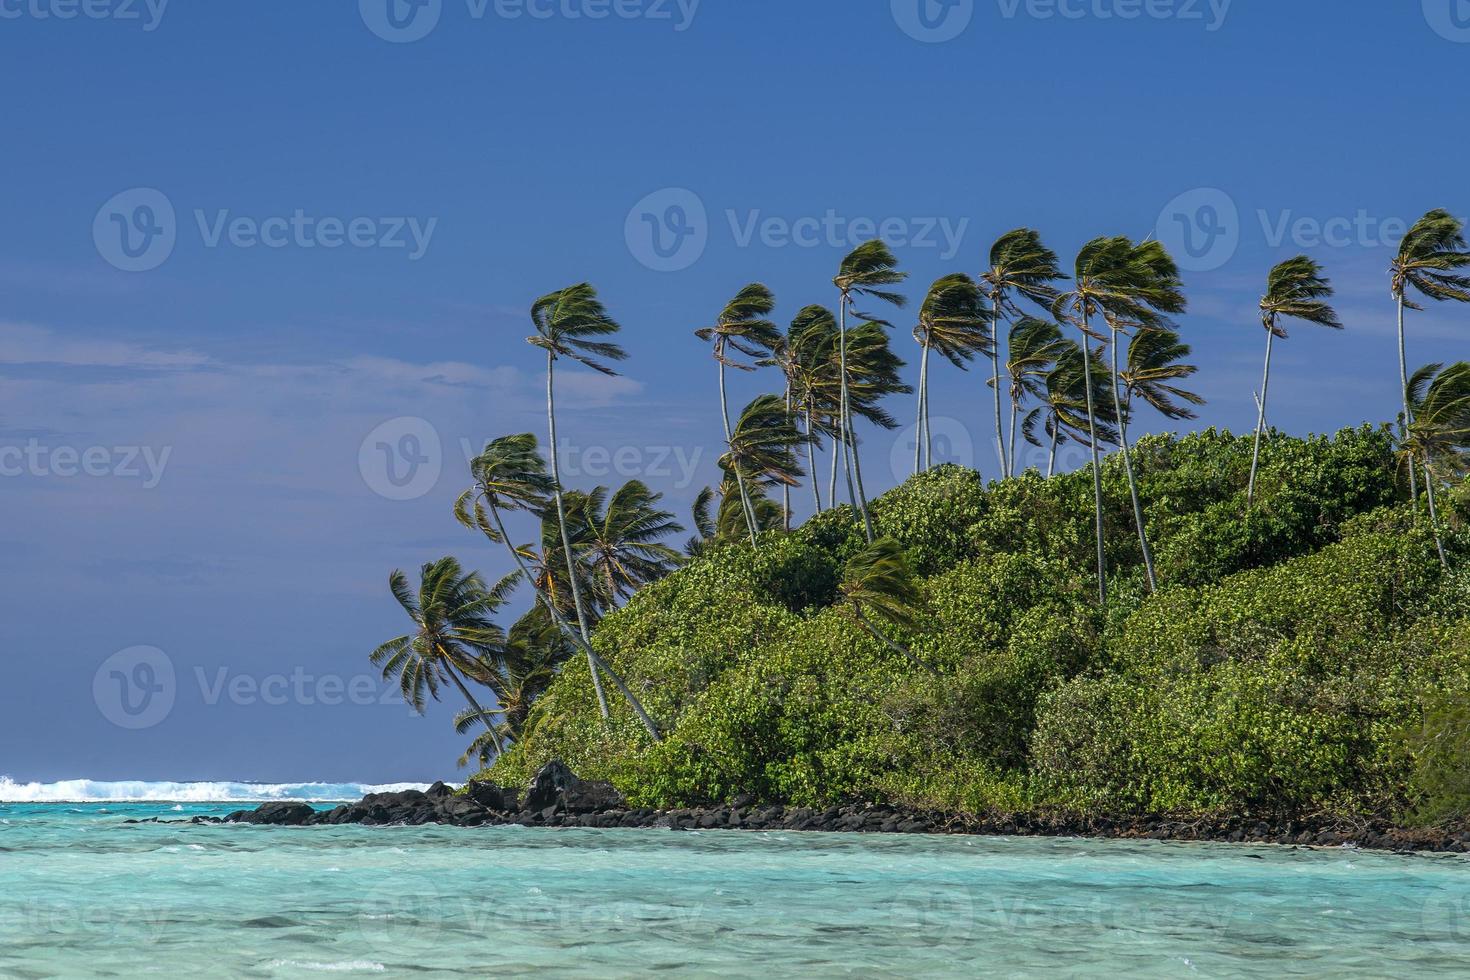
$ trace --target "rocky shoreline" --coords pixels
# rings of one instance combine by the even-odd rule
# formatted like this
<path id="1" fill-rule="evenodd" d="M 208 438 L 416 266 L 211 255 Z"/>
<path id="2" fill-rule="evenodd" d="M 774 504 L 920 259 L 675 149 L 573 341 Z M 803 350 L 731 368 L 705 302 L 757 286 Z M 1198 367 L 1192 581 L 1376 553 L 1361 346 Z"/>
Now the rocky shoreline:
<path id="1" fill-rule="evenodd" d="M 610 784 L 582 780 L 560 763 L 552 762 L 539 771 L 523 793 L 486 783 L 472 783 L 461 792 L 439 782 L 428 790 L 376 794 L 323 811 L 301 802 L 273 802 L 218 818 L 194 817 L 193 822 L 296 826 L 359 824 L 375 826 L 435 824 L 462 827 L 509 825 L 555 828 L 656 828 L 685 831 L 728 830 L 1101 838 L 1244 843 L 1322 847 L 1348 846 L 1399 852 L 1470 853 L 1470 829 L 1407 830 L 1377 819 L 1352 822 L 1324 819 L 1277 822 L 1246 818 L 1188 820 L 1163 817 L 1083 817 L 1061 814 L 1025 814 L 982 818 L 909 810 L 881 804 L 856 804 L 818 809 L 759 804 L 747 797 L 716 807 L 663 810 L 631 807 Z"/>

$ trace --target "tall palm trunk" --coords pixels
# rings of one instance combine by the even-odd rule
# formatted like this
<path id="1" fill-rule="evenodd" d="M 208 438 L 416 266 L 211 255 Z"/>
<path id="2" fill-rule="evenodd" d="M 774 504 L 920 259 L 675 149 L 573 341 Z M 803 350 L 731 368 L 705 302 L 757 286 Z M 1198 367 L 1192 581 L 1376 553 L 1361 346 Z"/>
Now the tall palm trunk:
<path id="1" fill-rule="evenodd" d="M 1135 475 L 1132 469 L 1126 417 L 1118 385 L 1119 357 L 1118 351 L 1119 343 L 1118 331 L 1113 330 L 1111 351 L 1113 378 L 1112 386 L 1114 405 L 1118 420 L 1121 446 L 1134 514 L 1147 575 L 1150 591 L 1157 591 L 1157 580 L 1153 557 L 1147 538 L 1145 522 L 1136 485 Z"/>
<path id="2" fill-rule="evenodd" d="M 1010 401 L 1008 459 L 1006 471 L 1008 477 L 1013 477 L 1015 473 L 1017 439 L 1016 435 L 1017 417 L 1019 409 L 1019 400 L 1013 392 Z"/>
<path id="3" fill-rule="evenodd" d="M 1096 413 L 1091 371 L 1091 357 L 1089 319 L 1084 299 L 1081 315 L 1082 348 L 1087 409 L 1094 490 L 1097 571 L 1100 604 L 1105 606 L 1107 601 L 1107 577 L 1103 520 L 1103 500 L 1099 448 L 1096 427 Z"/>
<path id="4" fill-rule="evenodd" d="M 1449 565 L 1442 538 L 1437 512 L 1436 501 L 1433 484 L 1433 475 L 1426 459 L 1425 466 L 1425 486 L 1431 524 L 1439 558 L 1443 567 L 1447 570 Z M 1413 463 L 1411 459 L 1410 466 L 1412 473 Z"/>
<path id="5" fill-rule="evenodd" d="M 752 547 L 757 545 L 757 527 L 752 506 L 738 461 L 732 459 L 732 470 L 736 478 L 742 506 L 742 512 L 746 521 Z M 733 435 L 729 418 L 726 388 L 725 366 L 723 358 L 723 344 L 721 340 L 716 352 L 719 374 L 719 386 L 721 405 L 721 414 L 727 445 L 733 454 Z"/>
<path id="6" fill-rule="evenodd" d="M 1406 438 L 1408 433 L 1408 428 L 1413 422 L 1412 408 L 1410 403 L 1406 351 L 1405 312 L 1405 299 L 1401 291 L 1397 296 L 1397 331 L 1398 349 L 1401 372 L 1401 389 L 1403 409 L 1403 422 L 1401 428 L 1401 435 Z M 1415 468 L 1411 462 L 1409 469 L 1412 510 L 1417 523 L 1417 480 Z"/>
<path id="7" fill-rule="evenodd" d="M 1262 391 L 1260 396 L 1258 422 L 1255 434 L 1252 463 L 1248 488 L 1248 510 L 1253 504 L 1254 492 L 1258 469 L 1260 450 L 1266 422 L 1266 411 L 1272 353 L 1275 335 L 1275 331 L 1268 328 L 1268 339 L 1263 377 Z"/>
<path id="8" fill-rule="evenodd" d="M 1055 465 L 1058 443 L 1058 429 L 1059 425 L 1058 421 L 1054 419 L 1051 424 L 1050 441 L 1050 449 L 1047 472 L 1047 478 L 1050 479 L 1054 474 Z"/>
<path id="9" fill-rule="evenodd" d="M 855 507 L 860 510 L 864 524 L 866 539 L 870 545 L 875 539 L 862 481 L 859 455 L 850 408 L 846 350 L 846 318 L 849 299 L 844 290 L 840 297 L 839 358 L 840 382 L 840 411 L 841 419 L 839 427 L 844 431 L 844 446 L 845 458 L 851 463 L 848 469 L 849 493 Z M 854 483 L 857 492 L 854 496 Z"/>
<path id="10" fill-rule="evenodd" d="M 820 491 L 820 478 L 816 461 L 816 438 L 813 426 L 813 416 L 809 405 L 804 414 L 805 422 L 809 469 L 814 500 L 815 512 L 820 514 L 823 509 Z"/>
<path id="11" fill-rule="evenodd" d="M 596 689 L 600 691 L 596 676 L 599 670 L 607 674 L 648 731 L 657 742 L 660 738 L 657 727 L 647 713 L 639 700 L 626 685 L 621 676 L 598 657 L 590 642 L 574 629 L 544 590 L 538 585 L 534 576 L 511 541 L 499 510 L 491 498 L 489 506 L 501 538 L 523 578 L 528 582 L 557 627 L 576 645 L 581 647 L 588 660 Z"/>
<path id="12" fill-rule="evenodd" d="M 926 455 L 929 440 L 927 428 L 928 363 L 929 359 L 929 345 L 927 339 L 922 345 L 921 364 L 918 397 L 918 411 L 915 434 L 914 476 L 929 467 Z"/>
<path id="13" fill-rule="evenodd" d="M 458 673 L 452 666 L 446 665 L 446 671 L 454 683 L 481 720 L 490 734 L 495 745 L 497 757 L 504 754 L 504 744 L 493 724 L 489 713 L 482 707 L 463 682 Z"/>
<path id="14" fill-rule="evenodd" d="M 999 299 L 992 302 L 995 319 L 992 329 L 993 334 L 992 353 L 995 421 L 999 462 L 1003 479 L 1012 476 L 1003 428 L 1002 415 L 999 338 L 1001 321 Z"/>
<path id="15" fill-rule="evenodd" d="M 791 528 L 791 518 L 792 514 L 791 503 L 790 484 L 783 482 L 782 488 L 783 506 L 783 530 L 789 534 Z M 791 383 L 788 377 L 785 387 L 785 408 L 788 419 L 792 417 L 792 398 Z"/>
<path id="16" fill-rule="evenodd" d="M 838 506 L 837 499 L 837 475 L 839 459 L 842 451 L 841 446 L 844 441 L 843 435 L 839 434 L 833 440 L 830 452 L 831 456 L 830 460 L 829 491 L 828 497 L 830 506 L 834 507 Z"/>
<path id="17" fill-rule="evenodd" d="M 555 354 L 548 350 L 547 381 L 547 393 L 550 463 L 553 482 L 553 493 L 567 570 L 580 632 L 590 654 L 590 636 L 587 617 L 574 562 L 567 525 L 559 468 L 554 400 L 554 372 Z M 595 657 L 589 656 L 589 665 L 601 715 L 605 721 L 609 716 L 605 694 L 594 662 Z"/>

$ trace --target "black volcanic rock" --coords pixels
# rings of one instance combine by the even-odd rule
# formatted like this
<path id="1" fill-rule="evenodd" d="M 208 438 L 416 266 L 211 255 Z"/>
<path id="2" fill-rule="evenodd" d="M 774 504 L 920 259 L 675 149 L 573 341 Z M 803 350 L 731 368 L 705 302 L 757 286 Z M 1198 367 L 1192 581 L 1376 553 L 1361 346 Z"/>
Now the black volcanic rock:
<path id="1" fill-rule="evenodd" d="M 626 801 L 610 783 L 581 780 L 562 761 L 554 760 L 541 768 L 532 778 L 528 786 L 523 809 L 530 811 L 543 811 L 549 808 L 559 807 L 570 813 L 583 814 L 626 808 Z"/>
<path id="2" fill-rule="evenodd" d="M 300 802 L 269 802 L 262 805 L 253 811 L 239 811 L 228 816 L 226 821 L 263 825 L 286 826 L 303 826 L 311 822 L 316 815 L 316 811 L 310 805 Z"/>

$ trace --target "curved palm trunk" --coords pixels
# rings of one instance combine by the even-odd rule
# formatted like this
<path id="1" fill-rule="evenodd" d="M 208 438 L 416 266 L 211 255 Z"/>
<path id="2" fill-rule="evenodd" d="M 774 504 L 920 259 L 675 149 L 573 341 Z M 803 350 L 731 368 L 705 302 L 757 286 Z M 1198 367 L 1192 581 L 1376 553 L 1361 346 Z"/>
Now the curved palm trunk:
<path id="1" fill-rule="evenodd" d="M 1398 349 L 1401 374 L 1401 390 L 1404 416 L 1400 434 L 1406 438 L 1408 433 L 1408 426 L 1412 424 L 1413 418 L 1409 394 L 1409 385 L 1407 369 L 1405 321 L 1405 298 L 1400 292 L 1397 296 L 1397 329 Z M 1411 462 L 1409 469 L 1412 510 L 1417 523 L 1417 478 L 1415 468 Z"/>
<path id="2" fill-rule="evenodd" d="M 841 444 L 845 439 L 840 435 L 833 438 L 831 449 L 828 498 L 830 506 L 837 507 L 837 473 L 839 458 L 842 451 Z"/>
<path id="3" fill-rule="evenodd" d="M 638 699 L 626 685 L 620 676 L 602 661 L 593 648 L 589 640 L 575 630 L 541 587 L 537 585 L 535 578 L 512 543 L 504 524 L 500 512 L 493 499 L 489 499 L 489 506 L 502 540 L 523 577 L 529 583 L 558 628 L 577 646 L 581 647 L 588 660 L 596 690 L 602 691 L 596 677 L 599 670 L 608 675 L 655 741 L 661 740 L 658 729 Z"/>
<path id="4" fill-rule="evenodd" d="M 1440 530 L 1433 484 L 1433 475 L 1426 460 L 1425 465 L 1425 487 L 1429 510 L 1431 524 L 1439 558 L 1443 567 L 1447 570 L 1449 565 Z M 1413 465 L 1411 460 L 1410 468 L 1412 472 Z"/>
<path id="5" fill-rule="evenodd" d="M 553 481 L 553 493 L 570 586 L 582 638 L 590 652 L 590 640 L 588 623 L 568 534 L 559 469 L 554 401 L 554 370 L 555 354 L 548 350 L 547 383 L 547 395 L 550 463 Z M 609 717 L 605 695 L 593 659 L 588 659 L 601 716 L 605 720 Z"/>
<path id="6" fill-rule="evenodd" d="M 925 453 L 928 443 L 927 426 L 927 392 L 929 347 L 927 341 L 922 344 L 921 363 L 915 436 L 914 475 L 918 475 L 923 470 L 928 468 Z"/>
<path id="7" fill-rule="evenodd" d="M 733 436 L 728 414 L 728 407 L 726 389 L 725 366 L 723 358 L 723 341 L 717 345 L 716 353 L 719 375 L 719 386 L 722 422 L 728 447 L 733 454 Z M 752 546 L 757 546 L 757 528 L 751 503 L 738 461 L 733 459 L 731 468 L 735 475 L 745 518 Z"/>
<path id="8" fill-rule="evenodd" d="M 1145 563 L 1150 592 L 1157 591 L 1157 579 L 1153 558 L 1146 534 L 1146 527 L 1131 462 L 1126 416 L 1118 385 L 1119 362 L 1118 347 L 1118 332 L 1113 330 L 1111 352 L 1113 376 L 1112 390 L 1116 414 L 1118 419 L 1121 447 L 1139 539 Z"/>
<path id="9" fill-rule="evenodd" d="M 859 622 L 873 637 L 917 667 L 937 676 L 938 672 L 934 667 L 914 655 L 910 651 L 891 639 L 878 629 L 870 621 L 859 606 L 855 602 L 854 606 L 856 615 Z"/>
<path id="10" fill-rule="evenodd" d="M 848 297 L 845 291 L 841 295 L 840 320 L 840 402 L 841 428 L 845 432 L 844 451 L 850 463 L 848 474 L 850 498 L 861 513 L 867 541 L 870 545 L 874 540 L 874 534 L 861 475 L 860 460 L 850 407 L 846 351 L 846 320 Z M 857 492 L 854 497 L 854 483 Z"/>
<path id="11" fill-rule="evenodd" d="M 504 754 L 504 744 L 499 734 L 495 729 L 490 716 L 474 697 L 453 667 L 446 665 L 446 671 L 459 690 L 483 722 L 495 745 L 497 757 Z"/>
<path id="12" fill-rule="evenodd" d="M 1257 476 L 1260 450 L 1265 427 L 1267 398 L 1270 375 L 1271 360 L 1275 334 L 1274 330 L 1267 328 L 1268 340 L 1259 409 L 1258 422 L 1255 434 L 1252 463 L 1248 488 L 1248 511 L 1253 504 L 1254 492 Z"/>
<path id="13" fill-rule="evenodd" d="M 1107 601 L 1107 577 L 1103 520 L 1103 500 L 1093 387 L 1092 383 L 1089 320 L 1084 300 L 1081 318 L 1082 346 L 1084 374 L 1094 490 L 1097 572 L 1100 604 L 1105 606 Z"/>

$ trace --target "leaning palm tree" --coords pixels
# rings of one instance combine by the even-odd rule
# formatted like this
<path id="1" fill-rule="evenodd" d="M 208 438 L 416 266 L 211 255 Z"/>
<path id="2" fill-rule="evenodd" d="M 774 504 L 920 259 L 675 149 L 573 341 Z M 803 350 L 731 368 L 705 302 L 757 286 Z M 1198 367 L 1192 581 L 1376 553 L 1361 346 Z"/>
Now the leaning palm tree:
<path id="1" fill-rule="evenodd" d="M 1052 311 L 1057 320 L 1067 319 L 1080 331 L 1083 348 L 1089 351 L 1092 339 L 1105 340 L 1105 336 L 1092 330 L 1092 318 L 1101 315 L 1136 328 L 1156 327 L 1166 323 L 1166 315 L 1182 312 L 1186 305 L 1176 264 L 1157 240 L 1134 243 L 1125 237 L 1094 238 L 1081 249 L 1075 261 L 1073 289 L 1056 297 Z M 1100 451 L 1096 430 L 1097 407 L 1091 376 L 1092 356 L 1082 358 L 1086 378 L 1084 386 L 1088 404 L 1094 494 L 1096 551 L 1099 601 L 1105 606 L 1107 599 L 1107 574 L 1104 533 Z"/>
<path id="2" fill-rule="evenodd" d="M 555 485 L 538 450 L 535 436 L 530 434 L 500 437 L 488 443 L 483 453 L 470 463 L 474 485 L 459 496 L 454 505 L 455 518 L 464 526 L 480 531 L 491 542 L 504 545 L 516 564 L 518 579 L 530 583 L 538 599 L 553 621 L 586 656 L 604 721 L 608 718 L 607 707 L 597 678 L 601 672 L 611 679 L 649 733 L 657 740 L 659 731 L 640 702 L 617 673 L 598 657 L 587 635 L 571 625 L 553 597 L 539 585 L 521 550 L 513 544 L 504 523 L 503 512 L 508 510 L 545 513 L 545 500 Z M 568 573 L 575 577 L 578 570 L 569 566 Z M 566 520 L 558 520 L 560 527 L 565 528 Z"/>
<path id="3" fill-rule="evenodd" d="M 1405 334 L 1405 309 L 1422 310 L 1422 306 L 1408 298 L 1409 287 L 1433 301 L 1470 302 L 1470 277 L 1460 272 L 1470 267 L 1470 254 L 1464 234 L 1463 222 L 1443 209 L 1435 209 L 1426 214 L 1407 233 L 1391 266 L 1391 290 L 1397 304 L 1397 332 L 1405 424 L 1412 423 L 1413 415 L 1410 397 Z M 1414 468 L 1410 467 L 1411 496 L 1417 508 L 1417 492 Z"/>
<path id="4" fill-rule="evenodd" d="M 1119 426 L 1119 441 L 1124 457 L 1132 504 L 1147 576 L 1151 591 L 1157 589 L 1157 575 L 1145 528 L 1144 516 L 1131 463 L 1128 427 L 1135 395 L 1170 420 L 1193 419 L 1198 415 L 1187 405 L 1203 405 L 1204 398 L 1174 383 L 1196 374 L 1197 367 L 1182 361 L 1191 354 L 1191 347 L 1181 341 L 1178 334 L 1165 327 L 1137 329 L 1129 345 L 1127 367 L 1119 368 L 1117 332 L 1113 342 L 1114 404 Z"/>
<path id="5" fill-rule="evenodd" d="M 840 293 L 839 322 L 839 374 L 840 394 L 839 425 L 842 434 L 839 443 L 848 462 L 849 500 L 861 512 L 867 539 L 870 543 L 875 539 L 863 485 L 851 411 L 847 343 L 847 316 L 850 309 L 859 319 L 886 326 L 884 321 L 853 309 L 853 298 L 860 296 L 888 303 L 901 309 L 906 303 L 905 297 L 886 288 L 900 284 L 907 278 L 907 273 L 898 271 L 896 259 L 883 240 L 872 240 L 859 246 L 844 258 L 834 282 Z"/>
<path id="6" fill-rule="evenodd" d="M 457 688 L 484 725 L 497 755 L 504 750 L 490 713 L 483 708 L 464 681 L 486 682 L 493 669 L 491 662 L 503 655 L 504 633 L 489 617 L 503 600 L 486 589 L 478 573 L 465 573 L 456 559 L 447 557 L 421 567 L 419 588 L 415 595 L 404 572 L 395 569 L 388 582 L 395 598 L 414 623 L 414 631 L 387 641 L 372 652 L 370 662 L 382 669 L 384 678 L 397 677 L 405 701 L 418 713 L 424 713 L 426 694 L 438 701 L 440 685 L 448 680 Z"/>
<path id="7" fill-rule="evenodd" d="M 920 669 L 935 673 L 935 669 L 888 636 L 873 621 L 873 617 L 902 628 L 910 628 L 918 621 L 921 598 L 918 580 L 911 568 L 901 544 L 889 537 L 876 541 L 849 559 L 839 591 L 845 604 L 850 608 L 856 621 L 873 637 Z"/>
<path id="8" fill-rule="evenodd" d="M 928 372 L 930 351 L 935 351 L 962 370 L 968 370 L 968 363 L 980 354 L 994 355 L 994 345 L 990 314 L 984 305 L 980 288 L 971 277 L 962 272 L 942 277 L 933 284 L 920 309 L 914 336 L 921 346 L 921 359 L 915 443 L 914 474 L 932 466 L 932 436 L 930 426 Z"/>
<path id="9" fill-rule="evenodd" d="M 586 531 L 579 547 L 603 608 L 610 610 L 640 587 L 666 575 L 681 563 L 679 552 L 661 543 L 660 538 L 683 531 L 683 527 L 673 520 L 673 515 L 657 507 L 663 495 L 652 492 L 642 481 L 632 480 L 608 497 L 605 488 L 598 488 L 588 495 L 584 507 Z"/>
<path id="10" fill-rule="evenodd" d="M 759 360 L 767 357 L 780 342 L 779 329 L 767 318 L 775 306 L 775 297 L 767 287 L 759 283 L 753 283 L 744 287 L 723 309 L 713 325 L 695 330 L 696 337 L 713 344 L 713 355 L 718 365 L 722 424 L 727 445 L 732 436 L 726 389 L 726 367 L 744 371 L 754 371 L 756 366 L 741 362 L 731 352 Z M 737 474 L 737 484 L 753 541 L 755 536 L 754 518 L 748 492 L 741 477 Z"/>
<path id="11" fill-rule="evenodd" d="M 779 396 L 768 394 L 759 396 L 744 409 L 733 430 L 729 451 L 720 458 L 719 465 L 730 476 L 755 492 L 776 485 L 796 485 L 803 473 L 795 451 L 803 440 Z M 756 544 L 758 521 L 753 507 L 746 507 L 752 524 L 748 528 L 752 545 Z M 741 503 L 749 504 L 748 498 Z"/>
<path id="12" fill-rule="evenodd" d="M 1252 506 L 1258 471 L 1260 449 L 1266 421 L 1266 412 L 1273 344 L 1276 338 L 1286 339 L 1288 335 L 1280 321 L 1289 318 L 1340 330 L 1343 326 L 1332 306 L 1326 301 L 1334 295 L 1334 290 L 1319 264 L 1304 254 L 1282 262 L 1273 268 L 1268 278 L 1267 290 L 1260 303 L 1262 323 L 1268 334 L 1263 380 L 1248 488 L 1247 507 Z"/>
<path id="13" fill-rule="evenodd" d="M 1009 476 L 1014 475 L 1017 419 L 1023 402 L 1029 397 L 1041 398 L 1046 388 L 1046 380 L 1064 346 L 1061 330 L 1054 322 L 1027 315 L 1015 320 L 1009 331 L 1004 371 L 1009 395 L 1009 437 L 1007 445 L 1007 458 L 1002 471 Z"/>
<path id="14" fill-rule="evenodd" d="M 1002 235 L 992 246 L 989 256 L 989 268 L 980 276 L 990 305 L 997 342 L 991 345 L 995 401 L 997 445 L 1004 477 L 1014 476 L 1014 423 L 1009 452 L 1002 428 L 1000 395 L 1001 365 L 998 337 L 1001 323 L 1023 315 L 1015 297 L 1023 297 L 1044 308 L 1049 308 L 1056 294 L 1054 283 L 1065 278 L 1060 270 L 1056 254 L 1044 245 L 1038 232 L 1028 228 L 1019 228 Z"/>
<path id="15" fill-rule="evenodd" d="M 568 572 L 579 628 L 584 642 L 590 646 L 590 634 L 586 609 L 575 570 L 570 567 L 573 553 L 566 527 L 566 515 L 559 469 L 554 389 L 554 372 L 557 359 L 566 357 L 605 375 L 617 374 L 604 362 L 623 360 L 627 355 L 620 346 L 600 339 L 617 333 L 621 328 L 608 314 L 591 284 L 581 282 L 538 299 L 532 307 L 531 317 L 537 333 L 527 341 L 547 352 L 547 406 L 551 471 L 551 489 L 562 538 L 563 552 L 569 565 Z M 598 702 L 606 718 L 606 700 L 598 673 L 594 668 L 592 675 Z"/>
<path id="16" fill-rule="evenodd" d="M 1423 467 L 1431 524 L 1442 566 L 1449 567 L 1438 517 L 1435 487 L 1437 482 L 1460 482 L 1470 473 L 1470 363 L 1462 361 L 1446 367 L 1441 364 L 1430 364 L 1416 371 L 1410 380 L 1409 389 L 1412 422 L 1408 424 L 1404 447 L 1411 470 L 1416 464 Z"/>

